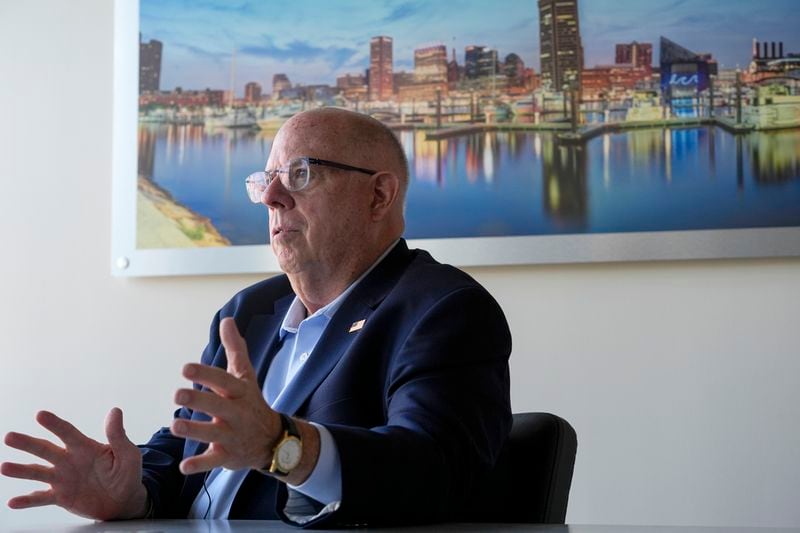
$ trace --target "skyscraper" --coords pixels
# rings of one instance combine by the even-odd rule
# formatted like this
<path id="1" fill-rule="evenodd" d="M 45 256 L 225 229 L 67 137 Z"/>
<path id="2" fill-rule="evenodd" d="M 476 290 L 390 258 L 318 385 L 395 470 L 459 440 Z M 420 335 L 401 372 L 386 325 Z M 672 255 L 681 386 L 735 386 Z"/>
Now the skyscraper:
<path id="1" fill-rule="evenodd" d="M 549 85 L 552 90 L 561 90 L 564 84 L 573 79 L 579 88 L 583 66 L 583 49 L 580 36 L 577 0 L 538 0 L 540 27 L 540 45 L 541 77 L 543 85 Z"/>
<path id="2" fill-rule="evenodd" d="M 162 42 L 155 40 L 151 40 L 147 43 L 142 43 L 140 34 L 139 94 L 148 91 L 160 91 L 160 79 L 162 50 Z"/>
<path id="3" fill-rule="evenodd" d="M 448 68 L 446 47 L 442 44 L 428 47 L 415 49 L 414 54 L 414 74 L 417 82 L 440 82 L 447 81 Z"/>
<path id="4" fill-rule="evenodd" d="M 393 77 L 392 72 L 393 62 L 392 51 L 393 41 L 391 37 L 383 36 L 376 36 L 371 39 L 370 48 L 369 91 L 369 100 L 378 100 L 383 101 L 390 100 L 393 95 Z"/>
<path id="5" fill-rule="evenodd" d="M 478 77 L 478 61 L 485 46 L 471 45 L 466 47 L 465 52 L 465 75 L 467 79 L 474 79 Z"/>
<path id="6" fill-rule="evenodd" d="M 474 79 L 491 76 L 497 74 L 500 69 L 498 58 L 497 50 L 487 48 L 484 46 L 474 45 L 466 46 L 465 53 L 465 61 L 466 77 L 469 79 Z"/>

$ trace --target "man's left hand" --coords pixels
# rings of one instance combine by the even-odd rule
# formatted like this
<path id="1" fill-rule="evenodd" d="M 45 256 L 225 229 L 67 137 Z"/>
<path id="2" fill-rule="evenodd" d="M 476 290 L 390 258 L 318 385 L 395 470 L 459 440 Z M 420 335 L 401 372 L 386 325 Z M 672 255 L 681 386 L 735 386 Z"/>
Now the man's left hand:
<path id="1" fill-rule="evenodd" d="M 175 403 L 205 413 L 212 417 L 210 423 L 177 418 L 172 422 L 171 430 L 174 435 L 199 441 L 209 443 L 207 450 L 202 454 L 185 459 L 180 463 L 180 471 L 186 475 L 222 467 L 232 470 L 246 468 L 263 469 L 271 459 L 271 448 L 281 432 L 281 422 L 278 414 L 268 406 L 262 395 L 255 371 L 250 361 L 246 344 L 232 318 L 224 318 L 220 323 L 220 337 L 227 356 L 227 371 L 220 368 L 199 364 L 186 364 L 183 369 L 184 377 L 211 390 L 180 389 L 176 392 Z"/>

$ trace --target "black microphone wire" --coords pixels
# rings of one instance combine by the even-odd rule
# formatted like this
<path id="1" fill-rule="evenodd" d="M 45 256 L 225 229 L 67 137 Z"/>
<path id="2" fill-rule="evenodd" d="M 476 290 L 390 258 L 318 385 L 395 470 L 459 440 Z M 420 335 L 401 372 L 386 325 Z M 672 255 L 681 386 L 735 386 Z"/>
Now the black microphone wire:
<path id="1" fill-rule="evenodd" d="M 205 493 L 208 499 L 207 507 L 203 517 L 204 520 L 208 519 L 209 514 L 211 505 L 211 497 L 206 485 L 206 482 L 212 470 L 208 470 L 204 475 L 202 486 Z"/>

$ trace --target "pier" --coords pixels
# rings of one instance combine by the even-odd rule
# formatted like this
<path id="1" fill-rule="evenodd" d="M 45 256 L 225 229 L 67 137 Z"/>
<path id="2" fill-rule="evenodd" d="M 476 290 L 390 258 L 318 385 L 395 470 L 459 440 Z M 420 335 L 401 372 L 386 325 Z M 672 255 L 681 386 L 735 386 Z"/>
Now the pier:
<path id="1" fill-rule="evenodd" d="M 576 143 L 585 142 L 597 136 L 607 133 L 614 133 L 634 129 L 663 128 L 683 128 L 703 126 L 715 126 L 720 127 L 733 134 L 745 134 L 756 130 L 753 124 L 737 123 L 733 119 L 725 117 L 687 117 L 683 118 L 678 117 L 668 119 L 639 121 L 623 121 L 585 125 L 573 131 L 570 123 L 562 122 L 547 122 L 535 124 L 515 123 L 463 124 L 437 129 L 434 125 L 414 124 L 404 124 L 390 125 L 393 130 L 427 130 L 426 140 L 437 140 L 479 133 L 502 131 L 519 131 L 528 132 L 541 131 L 554 132 L 559 140 L 569 143 Z"/>

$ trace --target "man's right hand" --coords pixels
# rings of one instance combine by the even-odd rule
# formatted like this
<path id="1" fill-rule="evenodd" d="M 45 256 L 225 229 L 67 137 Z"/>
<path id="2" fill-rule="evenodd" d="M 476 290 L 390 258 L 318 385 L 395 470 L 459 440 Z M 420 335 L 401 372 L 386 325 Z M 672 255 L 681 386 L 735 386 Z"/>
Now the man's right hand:
<path id="1" fill-rule="evenodd" d="M 126 436 L 122 420 L 122 411 L 114 407 L 106 417 L 105 430 L 109 444 L 100 443 L 84 435 L 70 423 L 47 411 L 40 411 L 36 416 L 37 422 L 58 437 L 64 444 L 63 449 L 47 440 L 13 432 L 7 433 L 4 440 L 6 445 L 32 454 L 52 464 L 51 466 L 5 462 L 0 465 L 0 473 L 10 477 L 40 481 L 50 485 L 48 490 L 37 491 L 10 499 L 7 504 L 12 510 L 49 505 L 57 505 L 75 514 L 98 520 L 137 518 L 143 517 L 147 513 L 148 497 L 142 481 L 142 458 L 139 450 Z"/>

